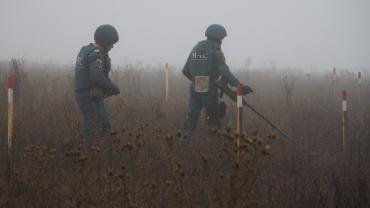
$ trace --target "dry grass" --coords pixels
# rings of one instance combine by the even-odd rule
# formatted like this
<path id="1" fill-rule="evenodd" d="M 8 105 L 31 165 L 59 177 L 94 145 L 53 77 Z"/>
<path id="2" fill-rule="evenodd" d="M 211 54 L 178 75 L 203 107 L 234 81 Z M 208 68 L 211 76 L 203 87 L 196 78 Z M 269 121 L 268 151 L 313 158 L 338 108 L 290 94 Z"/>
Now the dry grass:
<path id="1" fill-rule="evenodd" d="M 244 127 L 247 131 L 242 135 L 236 135 L 231 127 L 235 125 L 234 104 L 224 97 L 228 104 L 228 114 L 224 121 L 225 129 L 216 130 L 212 136 L 207 135 L 203 116 L 198 126 L 198 130 L 191 139 L 181 131 L 186 114 L 188 81 L 177 71 L 171 71 L 171 81 L 170 102 L 164 103 L 164 72 L 162 68 L 152 68 L 122 67 L 113 71 L 112 78 L 120 86 L 122 94 L 117 97 L 108 98 L 106 102 L 117 134 L 108 135 L 104 138 L 95 137 L 92 153 L 87 155 L 80 148 L 80 115 L 74 100 L 73 89 L 73 67 L 35 64 L 27 64 L 17 71 L 15 95 L 15 131 L 14 146 L 8 159 L 6 147 L 6 126 L 5 99 L 0 100 L 1 142 L 0 207 L 225 207 L 369 207 L 369 154 L 368 141 L 370 130 L 366 127 L 370 120 L 369 103 L 370 85 L 364 79 L 361 91 L 350 73 L 344 72 L 338 77 L 336 89 L 332 86 L 330 75 L 314 73 L 309 76 L 297 70 L 278 71 L 274 70 L 237 71 L 238 77 L 253 87 L 256 93 L 246 98 L 249 102 L 289 134 L 295 140 L 289 144 L 284 143 L 263 121 L 246 109 Z M 345 88 L 349 91 L 349 118 L 347 152 L 343 155 L 341 149 L 341 113 L 340 90 Z M 238 136 L 242 139 L 241 152 L 241 163 L 237 166 L 235 140 Z M 4 80 L 1 79 L 1 98 L 5 97 L 6 92 Z M 8 64 L 2 63 L 0 76 L 4 77 Z M 110 145 L 113 149 L 110 155 Z"/>

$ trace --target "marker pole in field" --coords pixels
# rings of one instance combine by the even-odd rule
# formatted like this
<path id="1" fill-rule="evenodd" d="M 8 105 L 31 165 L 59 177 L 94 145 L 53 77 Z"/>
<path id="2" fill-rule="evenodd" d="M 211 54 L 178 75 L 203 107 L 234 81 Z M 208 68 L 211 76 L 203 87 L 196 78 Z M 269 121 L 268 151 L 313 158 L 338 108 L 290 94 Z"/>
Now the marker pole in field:
<path id="1" fill-rule="evenodd" d="M 243 100 L 242 91 L 240 86 L 237 86 L 237 121 L 237 133 L 238 135 L 236 143 L 237 147 L 237 164 L 239 164 L 240 150 L 239 151 L 240 145 L 240 138 L 243 131 L 242 128 L 242 114 Z"/>
<path id="2" fill-rule="evenodd" d="M 13 109 L 14 111 L 13 104 L 13 86 L 14 82 L 12 74 L 9 74 L 8 77 L 8 152 L 9 152 L 13 142 Z"/>
<path id="3" fill-rule="evenodd" d="M 346 136 L 347 128 L 346 130 L 347 122 L 347 94 L 346 90 L 343 90 L 342 93 L 342 149 L 344 154 L 345 152 L 345 151 L 346 145 L 345 147 L 346 140 Z"/>
<path id="4" fill-rule="evenodd" d="M 358 73 L 358 88 L 359 86 L 358 93 L 358 102 L 360 106 L 361 120 L 360 118 L 361 124 L 362 127 L 363 123 L 363 108 L 361 104 L 362 104 L 362 75 L 360 70 Z"/>
<path id="5" fill-rule="evenodd" d="M 359 126 L 362 127 L 367 126 L 365 125 L 364 124 L 364 108 L 362 104 L 362 74 L 360 70 L 358 73 L 357 82 L 358 80 L 358 103 L 360 115 L 359 118 Z M 363 156 L 367 154 L 366 152 L 367 150 L 366 146 L 362 145 L 367 143 L 364 143 L 364 139 L 360 136 L 358 136 L 358 157 L 359 171 L 362 172 L 362 166 Z M 361 127 L 360 131 L 364 130 Z"/>
<path id="6" fill-rule="evenodd" d="M 3 115 L 1 113 L 2 109 L 1 100 L 0 101 L 0 115 Z M 1 142 L 3 138 L 2 138 L 1 134 L 1 130 L 2 130 L 0 125 L 0 140 Z M 0 70 L 0 85 L 2 82 L 1 83 L 2 79 L 1 81 L 2 77 L 1 75 L 2 75 Z M 0 89 L 0 97 L 2 93 L 1 92 L 1 86 Z"/>
<path id="7" fill-rule="evenodd" d="M 336 75 L 336 68 L 333 68 L 332 76 L 333 90 L 334 96 L 336 93 L 336 78 L 337 80 Z"/>
<path id="8" fill-rule="evenodd" d="M 169 70 L 168 63 L 166 63 L 165 66 L 165 101 L 168 102 L 169 94 Z"/>

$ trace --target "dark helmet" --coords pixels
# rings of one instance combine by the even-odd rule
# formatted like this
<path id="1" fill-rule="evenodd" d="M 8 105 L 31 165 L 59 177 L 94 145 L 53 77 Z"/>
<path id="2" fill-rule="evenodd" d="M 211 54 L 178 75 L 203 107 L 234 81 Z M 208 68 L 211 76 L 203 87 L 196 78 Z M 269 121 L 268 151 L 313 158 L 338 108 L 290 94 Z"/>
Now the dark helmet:
<path id="1" fill-rule="evenodd" d="M 119 41 L 119 36 L 117 31 L 113 26 L 108 24 L 106 24 L 99 26 L 96 30 L 94 36 L 95 41 L 104 47 L 106 47 L 112 44 L 114 44 Z"/>
<path id="2" fill-rule="evenodd" d="M 216 39 L 222 39 L 227 36 L 227 33 L 225 29 L 222 25 L 217 24 L 213 24 L 209 26 L 208 27 L 205 33 L 205 36 L 209 38 Z"/>

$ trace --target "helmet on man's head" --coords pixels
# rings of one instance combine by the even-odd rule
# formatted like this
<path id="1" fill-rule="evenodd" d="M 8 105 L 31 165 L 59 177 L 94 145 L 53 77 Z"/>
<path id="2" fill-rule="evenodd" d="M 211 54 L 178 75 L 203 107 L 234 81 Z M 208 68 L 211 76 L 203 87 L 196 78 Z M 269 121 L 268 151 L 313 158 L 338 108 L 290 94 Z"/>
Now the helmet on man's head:
<path id="1" fill-rule="evenodd" d="M 222 39 L 227 36 L 227 34 L 226 29 L 221 25 L 217 24 L 213 24 L 209 26 L 208 27 L 205 33 L 205 36 L 209 38 L 216 39 Z"/>
<path id="2" fill-rule="evenodd" d="M 117 31 L 113 26 L 108 24 L 106 24 L 99 26 L 96 30 L 94 36 L 94 38 L 96 42 L 104 47 L 106 47 L 112 44 L 114 44 L 119 41 L 119 36 Z"/>

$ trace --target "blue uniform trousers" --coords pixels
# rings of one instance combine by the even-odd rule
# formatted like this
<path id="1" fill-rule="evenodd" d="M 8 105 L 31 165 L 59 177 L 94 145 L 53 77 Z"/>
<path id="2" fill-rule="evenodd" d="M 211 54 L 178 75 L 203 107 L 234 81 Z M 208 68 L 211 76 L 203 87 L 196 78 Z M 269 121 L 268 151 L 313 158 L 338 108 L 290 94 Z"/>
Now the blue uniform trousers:
<path id="1" fill-rule="evenodd" d="M 185 124 L 185 129 L 189 131 L 194 131 L 196 128 L 198 119 L 203 108 L 207 109 L 206 110 L 206 119 L 208 124 L 208 128 L 210 132 L 213 128 L 219 128 L 221 127 L 221 123 L 219 118 L 218 117 L 217 109 L 218 107 L 218 94 L 217 92 L 213 93 L 210 92 L 205 94 L 202 94 L 195 92 L 191 89 L 190 90 L 189 105 L 189 109 L 186 123 Z"/>
<path id="2" fill-rule="evenodd" d="M 89 97 L 86 93 L 76 93 L 76 100 L 82 113 L 83 117 L 83 131 L 82 129 L 83 137 L 83 143 L 85 147 L 90 145 L 89 144 L 89 138 L 92 129 L 101 129 L 100 135 L 101 134 L 102 135 L 110 129 L 111 127 L 108 114 L 105 108 L 103 101 L 103 99 L 93 98 Z"/>

